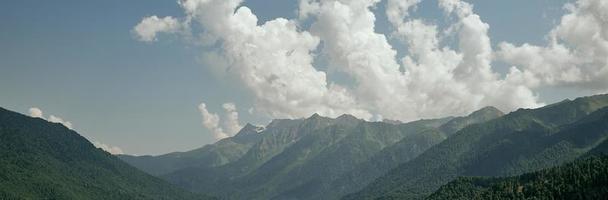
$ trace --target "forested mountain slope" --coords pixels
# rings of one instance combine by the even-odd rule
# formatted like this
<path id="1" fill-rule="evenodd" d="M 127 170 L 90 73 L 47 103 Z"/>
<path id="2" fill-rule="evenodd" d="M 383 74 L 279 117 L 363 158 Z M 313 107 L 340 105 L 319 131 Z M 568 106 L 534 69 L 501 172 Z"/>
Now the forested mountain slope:
<path id="1" fill-rule="evenodd" d="M 120 155 L 118 157 L 130 164 L 150 174 L 157 176 L 173 172 L 177 170 L 192 167 L 217 167 L 235 161 L 245 154 L 249 149 L 254 144 L 258 141 L 260 137 L 259 133 L 263 128 L 248 124 L 233 137 L 224 139 L 212 144 L 187 152 L 178 152 L 157 156 L 142 156 Z"/>
<path id="2" fill-rule="evenodd" d="M 493 107 L 487 107 L 474 112 L 467 116 L 451 118 L 445 123 L 437 127 L 428 128 L 408 135 L 395 144 L 385 148 L 381 151 L 370 158 L 369 160 L 358 165 L 352 170 L 346 173 L 331 183 L 331 187 L 326 188 L 329 189 L 321 193 L 326 194 L 336 194 L 334 195 L 323 195 L 331 199 L 338 198 L 349 193 L 356 192 L 382 175 L 401 164 L 406 162 L 416 157 L 421 154 L 429 148 L 439 143 L 457 131 L 467 126 L 478 123 L 485 122 L 502 116 L 505 114 Z"/>
<path id="3" fill-rule="evenodd" d="M 444 184 L 460 176 L 503 176 L 516 175 L 559 165 L 576 159 L 605 140 L 608 135 L 608 120 L 607 116 L 608 95 L 598 95 L 559 103 L 536 109 L 521 109 L 494 120 L 484 123 L 469 126 L 457 132 L 444 141 L 428 150 L 416 158 L 403 164 L 381 177 L 359 192 L 349 195 L 344 199 L 373 199 L 377 198 L 392 199 L 421 199 L 427 196 Z"/>
<path id="4" fill-rule="evenodd" d="M 492 199 L 496 200 L 521 199 L 550 199 L 559 200 L 582 199 L 605 199 L 608 195 L 608 155 L 586 158 L 561 166 L 535 172 L 512 177 L 500 178 L 468 177 L 461 177 L 443 186 L 428 198 L 430 200 L 442 200 L 446 199 L 461 200 L 479 200 Z"/>
<path id="5" fill-rule="evenodd" d="M 493 107 L 488 107 L 464 117 L 423 120 L 408 123 L 388 122 L 368 122 L 349 115 L 343 115 L 335 119 L 323 117 L 316 114 L 306 119 L 286 120 L 274 120 L 265 129 L 255 128 L 257 130 L 247 142 L 235 142 L 241 133 L 234 137 L 225 139 L 218 142 L 193 151 L 152 157 L 142 157 L 122 156 L 124 160 L 153 174 L 158 175 L 171 182 L 195 192 L 208 193 L 230 199 L 335 199 L 358 189 L 399 164 L 413 158 L 444 139 L 458 129 L 466 126 L 500 117 L 504 114 Z M 224 155 L 234 143 L 238 144 L 238 153 L 230 154 L 232 159 L 214 159 L 204 155 Z M 241 132 L 246 132 L 254 126 L 247 126 Z M 223 160 L 226 162 L 214 162 L 217 160 Z M 227 156 L 214 156 L 214 158 Z"/>
<path id="6" fill-rule="evenodd" d="M 51 123 L 39 118 L 33 118 L 0 108 L 0 199 L 206 199 L 171 185 L 164 181 L 149 175 L 125 163 L 116 157 L 96 148 L 82 136 L 60 124 Z"/>

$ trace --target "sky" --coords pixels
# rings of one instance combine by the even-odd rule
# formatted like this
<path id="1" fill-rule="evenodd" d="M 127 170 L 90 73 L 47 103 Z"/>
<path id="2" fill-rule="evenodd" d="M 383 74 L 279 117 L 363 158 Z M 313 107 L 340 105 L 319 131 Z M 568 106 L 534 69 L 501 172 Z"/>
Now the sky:
<path id="1" fill-rule="evenodd" d="M 506 112 L 522 107 L 537 107 L 566 99 L 608 92 L 608 3 L 598 0 L 467 0 L 354 0 L 350 1 L 332 0 L 127 0 L 84 1 L 68 0 L 48 1 L 9 0 L 0 2 L 0 73 L 0 107 L 63 124 L 85 136 L 96 145 L 113 153 L 152 155 L 191 150 L 235 134 L 246 123 L 264 125 L 274 118 L 301 118 L 317 113 L 332 117 L 348 113 L 367 120 L 396 119 L 404 121 L 453 115 L 463 115 L 485 106 L 495 106 Z"/>

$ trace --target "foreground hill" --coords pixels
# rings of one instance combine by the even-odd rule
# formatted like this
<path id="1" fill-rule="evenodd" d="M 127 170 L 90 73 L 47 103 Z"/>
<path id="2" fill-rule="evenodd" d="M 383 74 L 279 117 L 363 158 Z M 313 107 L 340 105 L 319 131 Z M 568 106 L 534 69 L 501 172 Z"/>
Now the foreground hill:
<path id="1" fill-rule="evenodd" d="M 39 118 L 32 118 L 0 108 L 0 199 L 205 199 L 177 188 L 159 179 L 146 174 L 130 166 L 119 159 L 95 147 L 84 138 L 75 132 L 59 124 L 51 123 Z"/>
<path id="2" fill-rule="evenodd" d="M 459 176 L 511 176 L 555 166 L 577 159 L 606 140 L 608 133 L 608 95 L 599 95 L 563 102 L 537 109 L 521 109 L 494 120 L 484 123 L 469 126 L 457 132 L 442 142 L 432 147 L 416 158 L 399 166 L 376 180 L 359 192 L 349 195 L 344 199 L 421 199 L 426 197 L 441 186 L 453 180 Z"/>
<path id="3" fill-rule="evenodd" d="M 459 178 L 442 187 L 428 198 L 429 200 L 460 199 L 464 200 L 483 199 L 493 199 L 497 200 L 504 199 L 561 199 L 565 200 L 572 199 L 602 199 L 608 196 L 608 156 L 600 156 L 582 159 L 562 166 L 512 177 L 500 178 L 467 177 Z"/>

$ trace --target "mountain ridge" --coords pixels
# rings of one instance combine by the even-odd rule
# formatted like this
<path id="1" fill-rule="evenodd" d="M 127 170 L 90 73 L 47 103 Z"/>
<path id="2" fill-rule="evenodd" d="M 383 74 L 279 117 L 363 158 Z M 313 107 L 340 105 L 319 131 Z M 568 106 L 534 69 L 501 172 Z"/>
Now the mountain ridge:
<path id="1" fill-rule="evenodd" d="M 314 114 L 307 118 L 299 119 L 274 119 L 259 133 L 260 139 L 239 158 L 224 165 L 207 167 L 191 165 L 160 176 L 164 179 L 193 191 L 213 192 L 217 196 L 236 199 L 281 199 L 285 198 L 316 199 L 337 198 L 347 192 L 332 192 L 337 180 L 346 173 L 356 168 L 387 148 L 397 144 L 402 140 L 407 140 L 400 144 L 409 152 L 399 156 L 407 160 L 415 156 L 431 146 L 446 138 L 450 132 L 445 133 L 440 130 L 441 126 L 451 121 L 461 127 L 480 121 L 486 121 L 503 115 L 501 111 L 490 112 L 491 108 L 484 108 L 465 117 L 449 117 L 438 119 L 425 119 L 404 123 L 388 122 L 371 122 L 359 119 L 351 115 L 345 114 L 333 119 Z M 377 173 L 382 173 L 395 164 L 390 164 Z M 390 162 L 400 163 L 400 158 Z M 233 136 L 224 140 L 234 140 Z M 328 194 L 320 196 L 311 194 L 324 194 Z"/>
<path id="2" fill-rule="evenodd" d="M 571 161 L 583 154 L 587 148 L 592 147 L 593 143 L 584 143 L 584 147 L 575 147 L 576 141 L 571 138 L 579 132 L 573 131 L 567 127 L 575 127 L 577 121 L 584 122 L 589 119 L 593 119 L 593 112 L 604 112 L 604 107 L 608 106 L 608 95 L 587 96 L 535 109 L 520 109 L 497 119 L 484 123 L 472 125 L 462 129 L 439 144 L 434 146 L 416 158 L 398 167 L 375 181 L 359 192 L 351 194 L 343 199 L 367 199 L 382 198 L 419 199 L 423 198 L 440 186 L 460 175 L 472 176 L 503 175 L 514 175 L 557 165 L 562 163 Z M 589 137 L 604 139 L 608 132 L 603 127 L 604 121 L 600 121 L 593 126 L 598 130 L 590 133 Z"/>
<path id="3" fill-rule="evenodd" d="M 52 123 L 40 118 L 32 118 L 0 107 L 0 199 L 143 199 L 207 199 L 207 197 L 199 196 L 173 186 L 166 182 L 140 171 L 108 153 L 96 147 L 83 137 L 74 131 L 58 123 Z"/>

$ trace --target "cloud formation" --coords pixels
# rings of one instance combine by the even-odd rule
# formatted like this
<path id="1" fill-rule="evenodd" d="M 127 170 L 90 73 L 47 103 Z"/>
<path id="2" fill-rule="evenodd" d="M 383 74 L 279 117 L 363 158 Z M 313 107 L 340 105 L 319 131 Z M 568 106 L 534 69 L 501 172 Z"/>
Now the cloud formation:
<path id="1" fill-rule="evenodd" d="M 514 65 L 509 74 L 510 78 L 530 87 L 535 88 L 543 86 L 565 86 L 602 91 L 608 90 L 608 2 L 600 0 L 579 0 L 575 3 L 565 5 L 568 13 L 562 17 L 560 23 L 546 36 L 549 40 L 547 46 L 539 46 L 524 44 L 519 46 L 506 42 L 501 43 L 497 56 L 506 62 Z"/>
<path id="2" fill-rule="evenodd" d="M 31 107 L 33 108 L 29 108 L 29 114 L 31 117 L 38 118 L 44 118 L 43 115 L 43 114 L 42 110 L 36 107 Z"/>
<path id="3" fill-rule="evenodd" d="M 96 147 L 101 149 L 111 154 L 116 155 L 124 154 L 123 150 L 120 148 L 116 146 L 113 146 L 109 145 L 96 141 L 93 142 L 93 143 Z"/>
<path id="4" fill-rule="evenodd" d="M 160 18 L 156 16 L 151 16 L 145 18 L 138 24 L 133 28 L 133 32 L 135 33 L 138 40 L 148 42 L 157 41 L 157 33 L 172 33 L 180 31 L 181 25 L 179 21 L 172 17 L 166 17 Z"/>
<path id="5" fill-rule="evenodd" d="M 223 127 L 225 127 L 226 132 L 230 134 L 231 135 L 233 135 L 237 133 L 241 130 L 242 126 L 240 125 L 238 111 L 237 113 L 236 105 L 233 103 L 226 103 L 222 105 L 222 106 L 225 112 L 225 115 L 223 123 Z"/>
<path id="6" fill-rule="evenodd" d="M 235 103 L 224 103 L 222 106 L 225 114 L 223 120 L 219 116 L 218 114 L 209 112 L 205 103 L 201 103 L 198 107 L 202 117 L 202 122 L 203 126 L 211 132 L 213 136 L 216 140 L 220 140 L 225 138 L 234 136 L 242 127 L 239 121 L 237 109 Z"/>
<path id="7" fill-rule="evenodd" d="M 54 115 L 50 115 L 48 118 L 44 117 L 43 112 L 42 110 L 36 107 L 33 107 L 28 110 L 29 111 L 29 115 L 32 117 L 40 118 L 54 123 L 59 123 L 70 129 L 73 129 L 73 126 L 71 122 L 63 119 Z"/>
<path id="8" fill-rule="evenodd" d="M 535 107 L 543 105 L 534 91 L 542 86 L 577 85 L 605 90 L 608 86 L 608 43 L 607 3 L 600 0 L 582 0 L 568 6 L 569 12 L 550 34 L 551 42 L 547 47 L 538 47 L 526 44 L 519 46 L 504 42 L 494 51 L 488 32 L 490 25 L 474 12 L 472 4 L 459 0 L 438 0 L 439 6 L 452 24 L 443 29 L 409 14 L 421 0 L 387 0 L 386 14 L 394 31 L 392 35 L 408 47 L 408 54 L 400 58 L 384 34 L 375 32 L 376 17 L 372 10 L 380 0 L 300 0 L 298 19 L 277 18 L 258 25 L 257 16 L 239 0 L 180 0 L 180 4 L 186 16 L 180 19 L 166 16 L 174 27 L 189 27 L 198 22 L 203 31 L 191 35 L 201 35 L 201 44 L 219 44 L 220 48 L 210 52 L 225 60 L 227 69 L 255 96 L 255 111 L 272 118 L 295 118 L 308 116 L 314 113 L 335 117 L 346 112 L 365 119 L 395 119 L 405 121 L 449 115 L 462 115 L 485 106 L 491 105 L 507 111 L 522 107 Z M 205 103 L 199 107 L 203 116 L 203 123 L 218 139 L 228 136 L 230 116 L 226 116 L 226 121 L 220 124 L 218 115 L 207 112 Z M 492 63 L 498 60 L 514 65 L 504 78 L 493 70 Z M 160 27 L 167 23 L 154 16 L 145 19 L 137 26 Z M 339 84 L 327 78 L 329 73 L 343 74 L 352 80 L 353 84 Z M 173 27 L 139 35 L 152 41 L 156 32 L 172 32 Z M 327 57 L 327 66 L 314 67 L 319 56 Z M 234 104 L 223 107 L 229 113 Z M 312 25 L 308 28 L 301 23 L 310 21 Z M 455 48 L 443 44 L 455 43 Z"/>

